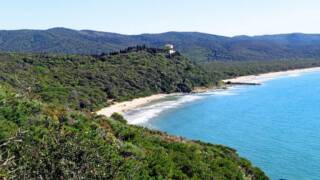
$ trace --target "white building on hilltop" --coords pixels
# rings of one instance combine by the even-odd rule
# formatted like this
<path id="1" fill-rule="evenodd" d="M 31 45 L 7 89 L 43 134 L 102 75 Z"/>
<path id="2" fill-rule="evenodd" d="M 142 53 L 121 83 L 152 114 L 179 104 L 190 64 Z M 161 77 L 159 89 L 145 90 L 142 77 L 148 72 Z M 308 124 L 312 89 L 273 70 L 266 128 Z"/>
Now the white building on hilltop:
<path id="1" fill-rule="evenodd" d="M 171 44 L 166 44 L 164 47 L 165 50 L 169 52 L 170 55 L 175 53 L 177 51 L 174 50 L 174 46 Z"/>

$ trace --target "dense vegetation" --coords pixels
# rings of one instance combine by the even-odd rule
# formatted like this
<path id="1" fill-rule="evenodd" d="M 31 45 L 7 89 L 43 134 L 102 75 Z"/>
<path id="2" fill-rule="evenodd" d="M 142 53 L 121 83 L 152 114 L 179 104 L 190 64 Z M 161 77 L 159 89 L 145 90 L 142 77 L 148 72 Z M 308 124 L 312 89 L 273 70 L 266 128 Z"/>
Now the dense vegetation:
<path id="1" fill-rule="evenodd" d="M 77 31 L 63 28 L 54 28 L 47 30 L 28 30 L 0 31 L 0 51 L 23 52 L 43 52 L 67 54 L 98 54 L 123 49 L 129 46 L 134 46 L 140 44 L 145 44 L 152 47 L 162 47 L 165 43 L 170 43 L 174 45 L 176 49 L 193 61 L 233 60 L 267 60 L 300 59 L 316 59 L 320 57 L 320 35 L 314 34 L 290 34 L 263 36 L 255 36 L 251 37 L 247 36 L 227 37 L 201 33 L 193 32 L 170 32 L 158 34 L 146 34 L 130 36 L 112 33 L 101 32 L 85 30 L 81 31 Z"/>
<path id="2" fill-rule="evenodd" d="M 253 168 L 247 160 L 238 157 L 234 150 L 226 147 L 185 140 L 182 138 L 169 136 L 163 133 L 149 130 L 139 127 L 127 125 L 120 115 L 114 115 L 108 119 L 67 109 L 57 105 L 53 106 L 39 101 L 28 98 L 4 86 L 0 86 L 0 178 L 19 179 L 134 179 L 185 179 L 189 178 L 200 179 L 267 179 L 263 172 L 257 168 Z"/>
<path id="3" fill-rule="evenodd" d="M 121 101 L 158 93 L 183 92 L 189 92 L 196 86 L 206 86 L 215 82 L 205 72 L 201 67 L 189 61 L 178 53 L 170 56 L 161 49 L 147 48 L 143 46 L 139 46 L 126 49 L 119 52 L 113 52 L 109 54 L 102 54 L 98 56 L 62 55 L 28 54 L 0 54 L 0 81 L 17 89 L 21 92 L 37 98 L 47 103 L 62 104 L 74 109 L 86 109 L 91 111 L 108 105 L 112 101 Z"/>

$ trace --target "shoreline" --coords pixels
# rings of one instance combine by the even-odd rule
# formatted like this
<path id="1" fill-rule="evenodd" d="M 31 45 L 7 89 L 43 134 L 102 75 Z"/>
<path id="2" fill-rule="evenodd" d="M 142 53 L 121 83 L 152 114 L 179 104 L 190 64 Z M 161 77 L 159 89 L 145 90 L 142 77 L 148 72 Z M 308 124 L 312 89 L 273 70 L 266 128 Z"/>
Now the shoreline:
<path id="1" fill-rule="evenodd" d="M 240 76 L 238 77 L 222 80 L 225 83 L 229 82 L 234 83 L 253 83 L 260 84 L 266 81 L 283 76 L 294 76 L 303 73 L 311 72 L 320 71 L 320 67 L 314 67 L 312 68 L 307 68 L 290 70 L 284 71 L 272 72 L 255 75 Z"/>
<path id="2" fill-rule="evenodd" d="M 118 113 L 122 115 L 128 111 L 138 108 L 149 103 L 153 101 L 164 99 L 165 97 L 177 95 L 182 93 L 172 93 L 170 94 L 157 94 L 145 97 L 138 98 L 128 101 L 120 102 L 113 104 L 98 111 L 96 111 L 97 116 L 98 115 L 103 115 L 109 117 L 114 113 Z M 225 83 L 229 82 L 234 83 L 255 83 L 260 84 L 266 81 L 283 76 L 294 76 L 303 73 L 311 72 L 320 71 L 320 67 L 314 67 L 312 68 L 307 68 L 291 70 L 265 73 L 256 75 L 238 76 L 240 77 L 238 77 L 222 80 Z M 227 85 L 226 86 L 220 87 L 215 86 L 207 88 L 205 87 L 197 87 L 191 92 L 194 93 L 202 93 L 214 90 L 221 89 L 225 89 L 230 86 Z"/>
<path id="3" fill-rule="evenodd" d="M 140 107 L 153 101 L 159 100 L 164 98 L 170 96 L 177 94 L 178 93 L 174 93 L 170 94 L 157 94 L 145 97 L 137 98 L 133 99 L 133 100 L 121 102 L 117 102 L 96 112 L 97 115 L 103 115 L 109 117 L 114 113 L 118 113 L 122 115 L 126 112 L 133 109 Z"/>

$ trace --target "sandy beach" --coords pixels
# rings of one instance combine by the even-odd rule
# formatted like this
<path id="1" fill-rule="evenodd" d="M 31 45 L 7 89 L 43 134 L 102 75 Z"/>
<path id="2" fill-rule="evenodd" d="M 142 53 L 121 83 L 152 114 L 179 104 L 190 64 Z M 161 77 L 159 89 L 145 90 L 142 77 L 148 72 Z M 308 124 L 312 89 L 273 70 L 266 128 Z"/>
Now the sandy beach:
<path id="1" fill-rule="evenodd" d="M 130 101 L 120 102 L 121 103 L 116 103 L 108 107 L 102 109 L 96 112 L 96 114 L 100 115 L 104 115 L 108 117 L 109 117 L 115 112 L 122 114 L 123 114 L 128 111 L 142 106 L 153 101 L 161 99 L 171 95 L 175 95 L 178 93 L 175 93 L 171 94 L 158 94 L 150 96 L 134 99 Z M 241 83 L 259 83 L 259 84 L 272 79 L 283 76 L 294 76 L 298 75 L 302 73 L 320 71 L 320 67 L 316 67 L 314 68 L 299 69 L 293 70 L 267 73 L 263 74 L 255 75 L 242 76 L 230 79 L 223 80 L 224 82 Z M 217 88 L 217 87 L 208 88 L 204 88 L 198 87 L 192 92 L 195 93 L 199 93 L 209 91 L 211 91 Z"/>
<path id="2" fill-rule="evenodd" d="M 173 94 L 155 94 L 157 95 L 153 95 L 145 97 L 133 99 L 133 100 L 116 103 L 108 107 L 102 109 L 96 112 L 99 115 L 104 115 L 108 117 L 109 117 L 115 112 L 122 114 L 129 110 L 137 108 L 153 101 L 161 99 Z"/>

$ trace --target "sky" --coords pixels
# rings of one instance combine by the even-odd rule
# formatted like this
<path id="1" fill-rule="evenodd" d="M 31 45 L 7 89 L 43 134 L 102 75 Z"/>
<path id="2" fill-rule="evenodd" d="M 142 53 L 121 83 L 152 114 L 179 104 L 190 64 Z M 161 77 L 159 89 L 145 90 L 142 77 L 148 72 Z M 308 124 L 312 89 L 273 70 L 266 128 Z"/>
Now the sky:
<path id="1" fill-rule="evenodd" d="M 63 27 L 80 30 L 87 29 L 126 34 L 157 33 L 172 31 L 195 31 L 228 36 L 243 35 L 254 35 L 288 33 L 296 32 L 309 33 L 320 33 L 320 0 L 0 0 L 0 29 L 4 30 L 23 29 L 46 29 L 54 27 Z"/>

